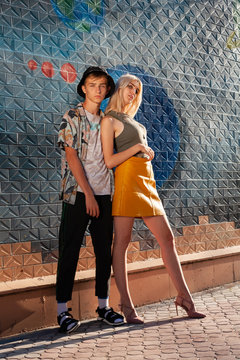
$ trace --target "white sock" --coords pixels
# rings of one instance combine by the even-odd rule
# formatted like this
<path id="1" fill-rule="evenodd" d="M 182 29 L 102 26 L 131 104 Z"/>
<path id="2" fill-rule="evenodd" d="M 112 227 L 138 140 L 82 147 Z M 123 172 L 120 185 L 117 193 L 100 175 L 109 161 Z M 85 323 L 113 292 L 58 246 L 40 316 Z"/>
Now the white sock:
<path id="1" fill-rule="evenodd" d="M 67 311 L 68 310 L 67 305 L 67 303 L 66 302 L 62 303 L 59 303 L 58 301 L 57 306 L 57 314 L 59 315 L 63 312 Z"/>
<path id="2" fill-rule="evenodd" d="M 108 309 L 109 305 L 109 297 L 105 298 L 99 298 L 98 296 L 98 304 L 100 309 L 107 307 Z"/>
<path id="3" fill-rule="evenodd" d="M 102 298 L 99 298 L 98 296 L 98 301 L 99 307 L 100 309 L 105 308 L 109 308 L 109 297 L 105 298 L 106 299 Z M 117 319 L 113 322 L 115 323 L 119 323 L 123 321 L 121 319 Z"/>
<path id="4" fill-rule="evenodd" d="M 67 303 L 57 303 L 57 312 L 59 316 L 62 312 L 64 312 L 68 311 Z M 69 330 L 73 327 L 75 326 L 74 322 L 73 324 L 68 325 L 67 330 Z M 67 317 L 68 316 L 66 316 L 62 317 L 62 318 L 60 322 L 60 326 L 63 322 Z"/>

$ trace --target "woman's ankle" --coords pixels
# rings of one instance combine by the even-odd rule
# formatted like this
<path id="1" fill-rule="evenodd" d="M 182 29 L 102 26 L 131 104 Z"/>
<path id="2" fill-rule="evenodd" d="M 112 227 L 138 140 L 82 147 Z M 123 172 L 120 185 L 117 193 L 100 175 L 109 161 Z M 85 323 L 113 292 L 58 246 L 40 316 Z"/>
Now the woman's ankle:
<path id="1" fill-rule="evenodd" d="M 178 297 L 183 299 L 191 303 L 193 303 L 193 300 L 191 294 L 187 293 L 185 293 L 179 292 L 177 296 Z"/>

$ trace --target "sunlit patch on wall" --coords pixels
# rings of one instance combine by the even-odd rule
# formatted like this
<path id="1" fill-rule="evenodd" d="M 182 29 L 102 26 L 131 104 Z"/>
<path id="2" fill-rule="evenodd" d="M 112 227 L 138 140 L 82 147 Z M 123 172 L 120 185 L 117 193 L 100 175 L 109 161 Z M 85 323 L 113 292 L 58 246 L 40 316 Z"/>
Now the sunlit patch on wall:
<path id="1" fill-rule="evenodd" d="M 233 16 L 234 28 L 235 29 L 230 35 L 227 40 L 227 47 L 231 50 L 236 48 L 240 48 L 240 0 L 234 0 L 232 6 L 232 12 Z"/>
<path id="2" fill-rule="evenodd" d="M 78 0 L 51 0 L 51 3 L 55 12 L 60 20 L 68 27 L 77 30 L 84 32 L 90 32 L 95 30 L 99 26 L 103 23 L 104 12 L 101 0 L 90 0 L 86 1 Z"/>

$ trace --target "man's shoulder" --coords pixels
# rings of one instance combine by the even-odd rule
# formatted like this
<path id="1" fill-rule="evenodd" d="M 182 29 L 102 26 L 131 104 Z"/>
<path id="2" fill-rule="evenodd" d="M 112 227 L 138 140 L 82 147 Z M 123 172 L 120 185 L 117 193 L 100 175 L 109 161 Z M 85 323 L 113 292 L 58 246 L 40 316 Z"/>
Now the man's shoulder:
<path id="1" fill-rule="evenodd" d="M 68 118 L 72 119 L 76 118 L 77 119 L 80 117 L 81 118 L 85 116 L 85 114 L 82 103 L 78 103 L 76 107 L 72 108 L 71 108 L 65 112 L 64 117 L 64 118 Z"/>

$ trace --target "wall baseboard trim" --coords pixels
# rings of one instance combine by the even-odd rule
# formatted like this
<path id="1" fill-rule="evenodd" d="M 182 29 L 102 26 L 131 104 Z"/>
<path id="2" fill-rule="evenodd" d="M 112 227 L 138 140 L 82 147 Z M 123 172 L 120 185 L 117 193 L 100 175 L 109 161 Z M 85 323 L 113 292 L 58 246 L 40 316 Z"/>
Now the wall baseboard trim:
<path id="1" fill-rule="evenodd" d="M 19 333 L 57 325 L 56 319 L 55 276 L 45 276 L 47 277 L 20 280 L 2 283 L 0 285 L 0 291 L 1 305 L 4 311 L 1 315 L 0 330 L 0 337 L 14 335 Z M 191 292 L 193 293 L 236 281 L 240 281 L 240 246 L 235 246 L 229 248 L 213 250 L 185 255 L 181 255 L 180 259 L 186 280 Z M 176 296 L 176 291 L 161 259 L 149 259 L 149 260 L 138 262 L 128 264 L 129 285 L 134 304 L 138 306 L 154 303 Z M 73 316 L 82 320 L 91 319 L 96 317 L 97 300 L 95 296 L 95 270 L 88 270 L 77 273 L 74 288 L 72 300 L 70 304 L 73 310 Z M 111 286 L 110 305 L 118 311 L 119 295 L 113 275 L 111 281 Z"/>
<path id="2" fill-rule="evenodd" d="M 27 291 L 31 290 L 35 288 L 44 287 L 55 286 L 57 276 L 53 275 L 48 276 L 10 281 L 0 283 L 0 296 L 17 292 Z M 183 255 L 178 256 L 182 265 L 214 259 L 226 257 L 239 254 L 240 256 L 240 246 L 234 246 L 232 247 L 201 252 Z M 130 263 L 128 265 L 128 274 L 133 273 L 141 271 L 147 271 L 165 267 L 162 259 L 160 258 L 158 259 L 148 259 L 148 260 Z M 86 270 L 77 272 L 75 278 L 75 282 L 83 281 L 87 281 L 91 280 L 95 278 L 95 269 Z"/>

